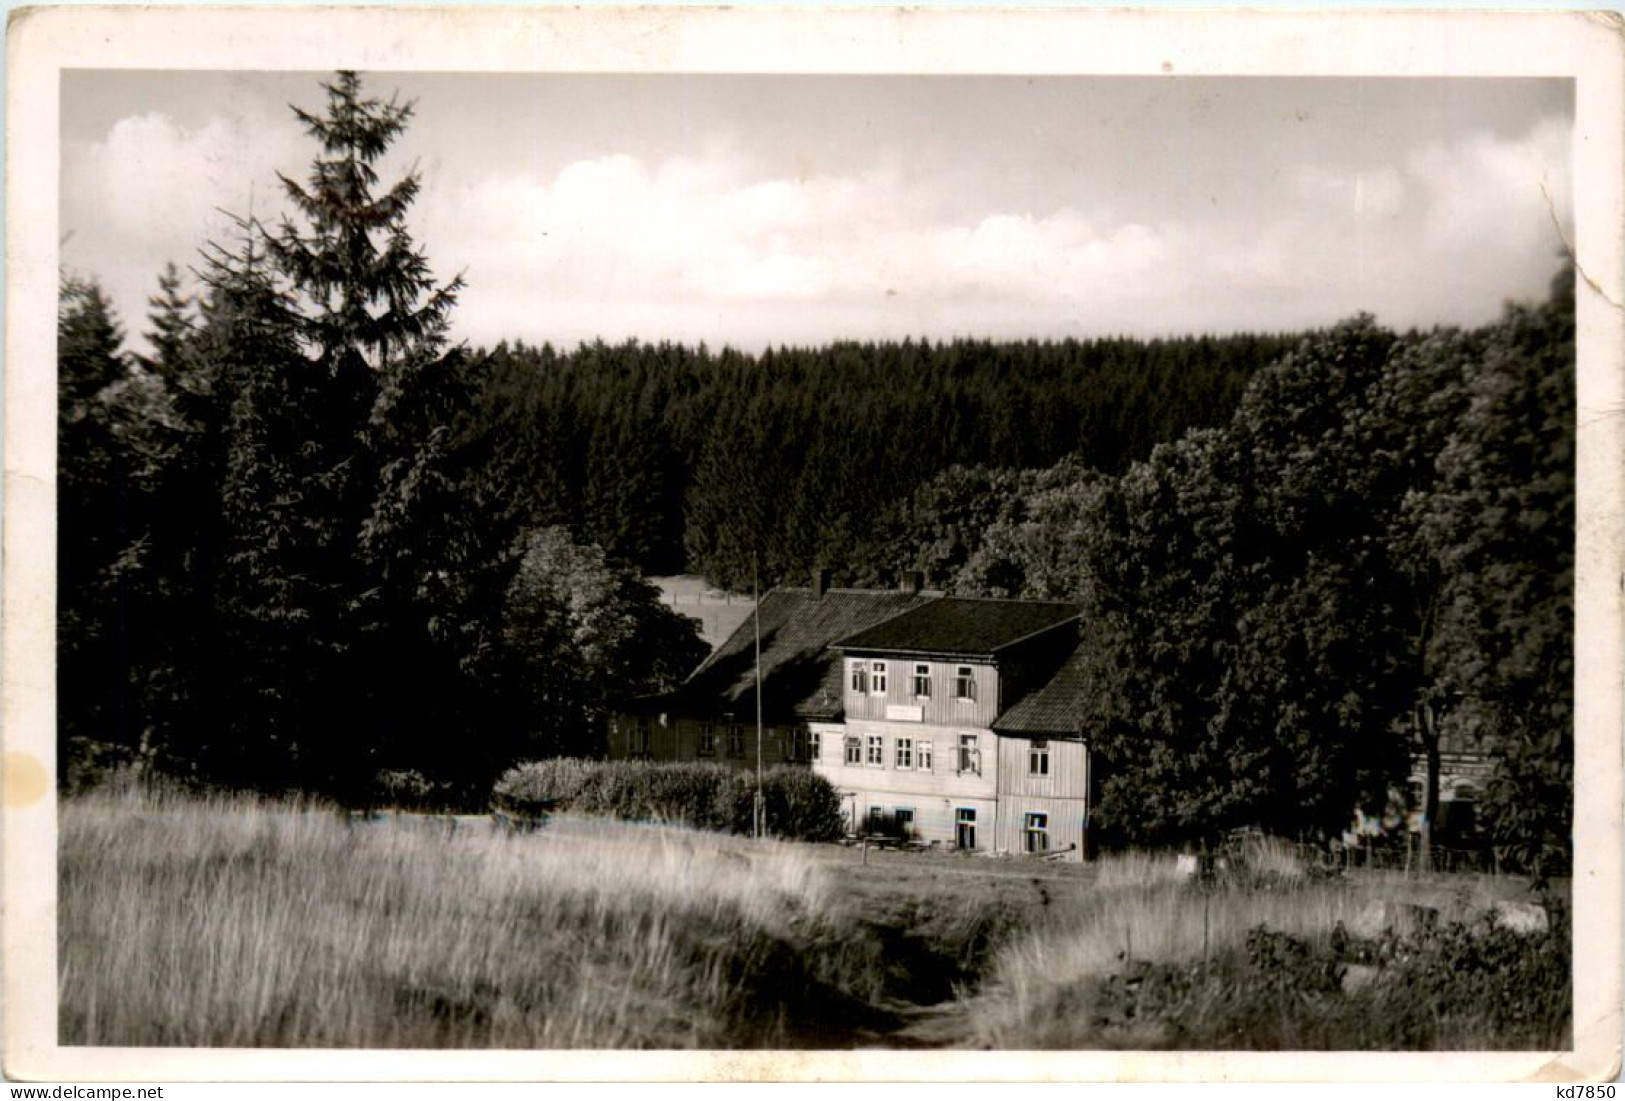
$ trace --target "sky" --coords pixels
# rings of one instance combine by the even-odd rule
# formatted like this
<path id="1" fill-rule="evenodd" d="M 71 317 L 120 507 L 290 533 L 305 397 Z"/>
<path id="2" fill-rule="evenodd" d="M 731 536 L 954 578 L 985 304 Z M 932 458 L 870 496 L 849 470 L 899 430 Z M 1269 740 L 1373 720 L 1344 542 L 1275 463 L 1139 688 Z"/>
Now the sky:
<path id="1" fill-rule="evenodd" d="M 1490 322 L 1509 300 L 1542 296 L 1571 232 L 1572 83 L 1568 80 L 981 76 L 863 76 L 369 73 L 366 91 L 415 101 L 414 121 L 379 167 L 386 184 L 416 167 L 423 187 L 408 224 L 439 276 L 465 275 L 452 335 L 471 343 L 672 340 L 749 348 L 847 339 L 1045 338 L 1305 329 L 1367 311 L 1394 328 Z M 321 109 L 323 73 L 66 71 L 61 86 L 60 227 L 63 269 L 101 280 L 136 345 L 164 261 L 193 266 L 205 241 L 230 241 L 227 212 L 273 218 L 284 208 L 276 172 L 302 179 L 317 148 L 288 108 Z"/>

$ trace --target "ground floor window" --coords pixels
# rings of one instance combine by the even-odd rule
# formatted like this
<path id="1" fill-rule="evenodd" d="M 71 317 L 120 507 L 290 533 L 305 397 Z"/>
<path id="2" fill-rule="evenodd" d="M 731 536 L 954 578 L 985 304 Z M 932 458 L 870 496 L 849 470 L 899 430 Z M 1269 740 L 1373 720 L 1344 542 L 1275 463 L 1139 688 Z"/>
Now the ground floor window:
<path id="1" fill-rule="evenodd" d="M 1024 830 L 1026 851 L 1030 853 L 1043 853 L 1049 851 L 1048 817 L 1046 813 L 1028 812 L 1025 816 Z"/>
<path id="2" fill-rule="evenodd" d="M 957 848 L 969 850 L 976 848 L 976 809 L 962 807 L 956 809 L 956 824 L 955 843 Z"/>
<path id="3" fill-rule="evenodd" d="M 650 753 L 651 737 L 651 726 L 649 718 L 645 716 L 640 716 L 636 720 L 629 752 L 636 754 L 646 754 Z"/>
<path id="4" fill-rule="evenodd" d="M 807 759 L 807 748 L 808 732 L 806 728 L 797 726 L 790 729 L 790 759 L 798 761 Z"/>
<path id="5" fill-rule="evenodd" d="M 862 745 L 861 740 L 857 735 L 846 736 L 844 747 L 845 751 L 844 762 L 848 765 L 862 765 Z"/>
<path id="6" fill-rule="evenodd" d="M 810 730 L 808 733 L 809 759 L 816 761 L 821 760 L 822 754 L 822 732 L 817 730 Z"/>
<path id="7" fill-rule="evenodd" d="M 744 754 L 744 737 L 742 725 L 734 724 L 728 727 L 728 755 L 733 758 L 742 758 Z"/>
<path id="8" fill-rule="evenodd" d="M 865 822 L 865 831 L 871 834 L 898 839 L 906 839 L 913 836 L 914 808 L 895 807 L 889 811 L 883 807 L 873 806 L 867 810 Z"/>
<path id="9" fill-rule="evenodd" d="M 697 756 L 714 756 L 716 751 L 716 740 L 714 726 L 710 723 L 702 723 L 699 727 L 697 750 Z"/>

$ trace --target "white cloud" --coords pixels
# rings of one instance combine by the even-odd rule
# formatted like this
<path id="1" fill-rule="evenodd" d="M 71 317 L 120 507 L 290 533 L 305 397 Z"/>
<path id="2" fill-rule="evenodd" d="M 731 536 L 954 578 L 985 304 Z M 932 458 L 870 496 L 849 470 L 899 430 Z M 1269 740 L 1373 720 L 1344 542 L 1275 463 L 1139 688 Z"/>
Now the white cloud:
<path id="1" fill-rule="evenodd" d="M 1514 140 L 1478 133 L 1411 151 L 1394 162 L 1341 170 L 1328 164 L 1283 165 L 1278 190 L 1220 214 L 1198 206 L 1130 222 L 1099 208 L 1032 210 L 990 190 L 979 197 L 891 158 L 857 174 L 786 176 L 758 170 L 749 156 L 723 146 L 652 162 L 624 153 L 581 159 L 549 172 L 522 164 L 516 151 L 507 170 L 460 176 L 454 158 L 430 158 L 411 225 L 442 274 L 465 269 L 470 283 L 457 313 L 456 331 L 474 341 L 663 338 L 751 344 L 970 333 L 1008 336 L 1294 327 L 1326 323 L 1363 308 L 1396 325 L 1486 321 L 1508 295 L 1539 293 L 1556 264 L 1556 240 L 1542 185 L 1565 224 L 1569 221 L 1568 124 L 1553 120 Z M 190 131 L 161 113 L 122 118 L 99 142 L 64 145 L 62 228 L 77 232 L 64 260 L 102 277 L 134 330 L 163 259 L 189 260 L 202 240 L 227 228 L 216 207 L 245 210 L 251 183 L 258 214 L 276 201 L 274 168 L 292 169 L 309 160 L 308 141 L 292 126 L 263 117 L 216 118 Z"/>
<path id="2" fill-rule="evenodd" d="M 156 278 L 167 260 L 184 268 L 199 263 L 199 251 L 209 241 L 230 244 L 233 230 L 232 215 L 274 219 L 284 204 L 274 170 L 298 165 L 302 158 L 298 138 L 257 115 L 216 116 L 200 128 L 187 129 L 168 115 L 154 112 L 120 118 L 98 142 L 63 142 L 60 225 L 63 267 L 99 278 L 111 296 L 128 333 L 134 338 L 144 326 L 147 296 L 156 291 Z"/>

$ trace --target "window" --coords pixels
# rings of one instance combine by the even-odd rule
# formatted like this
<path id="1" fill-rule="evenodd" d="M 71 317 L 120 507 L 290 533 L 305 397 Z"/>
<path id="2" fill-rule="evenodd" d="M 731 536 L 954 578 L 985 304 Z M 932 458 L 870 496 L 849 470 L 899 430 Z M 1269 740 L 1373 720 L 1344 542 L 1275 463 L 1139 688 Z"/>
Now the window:
<path id="1" fill-rule="evenodd" d="M 714 726 L 711 722 L 700 723 L 698 736 L 697 751 L 697 756 L 714 756 L 716 752 L 716 740 Z"/>
<path id="2" fill-rule="evenodd" d="M 867 735 L 866 757 L 865 762 L 870 767 L 884 767 L 884 740 L 882 735 Z"/>
<path id="3" fill-rule="evenodd" d="M 646 755 L 650 752 L 651 738 L 651 725 L 648 716 L 639 716 L 636 721 L 630 752 L 634 754 L 642 754 Z"/>
<path id="4" fill-rule="evenodd" d="M 868 679 L 866 667 L 863 662 L 854 662 L 851 667 L 850 690 L 858 694 L 866 694 L 868 690 Z"/>
<path id="5" fill-rule="evenodd" d="M 976 697 L 973 667 L 961 666 L 956 668 L 955 685 L 955 695 L 958 700 L 974 701 Z"/>
<path id="6" fill-rule="evenodd" d="M 731 724 L 728 729 L 728 755 L 733 758 L 742 758 L 744 754 L 744 746 L 743 727 L 738 724 Z"/>
<path id="7" fill-rule="evenodd" d="M 810 760 L 821 760 L 822 752 L 822 744 L 821 731 L 813 730 L 808 731 L 809 757 Z"/>
<path id="8" fill-rule="evenodd" d="M 901 837 L 908 838 L 914 835 L 913 823 L 914 819 L 914 812 L 912 808 L 896 808 L 893 817 L 897 834 Z"/>
<path id="9" fill-rule="evenodd" d="M 894 766 L 899 769 L 910 769 L 914 767 L 914 757 L 913 738 L 899 737 L 895 739 L 894 758 Z"/>
<path id="10" fill-rule="evenodd" d="M 1047 740 L 1035 740 L 1030 745 L 1028 753 L 1029 776 L 1048 777 L 1050 760 Z"/>
<path id="11" fill-rule="evenodd" d="M 1027 853 L 1043 853 L 1049 851 L 1049 839 L 1046 813 L 1029 812 L 1025 816 L 1025 845 Z"/>
<path id="12" fill-rule="evenodd" d="M 976 809 L 961 807 L 956 809 L 956 822 L 955 843 L 957 848 L 971 850 L 976 848 Z"/>
<path id="13" fill-rule="evenodd" d="M 845 737 L 845 755 L 844 760 L 846 765 L 860 765 L 862 761 L 862 748 L 861 739 L 857 736 L 853 735 Z"/>
<path id="14" fill-rule="evenodd" d="M 876 661 L 871 663 L 871 693 L 878 695 L 886 695 L 888 687 L 887 662 L 882 661 Z"/>
<path id="15" fill-rule="evenodd" d="M 797 726 L 790 729 L 790 759 L 798 761 L 807 759 L 807 744 L 808 732 L 806 728 Z"/>
<path id="16" fill-rule="evenodd" d="M 962 773 L 970 773 L 981 775 L 981 760 L 978 745 L 978 736 L 974 734 L 961 734 L 959 738 L 957 772 Z"/>
<path id="17" fill-rule="evenodd" d="M 917 743 L 916 752 L 917 768 L 921 771 L 929 772 L 933 770 L 932 753 L 933 749 L 932 742 L 928 740 L 922 740 Z"/>
<path id="18" fill-rule="evenodd" d="M 913 695 L 918 698 L 929 698 L 931 694 L 931 685 L 930 666 L 926 664 L 914 664 Z"/>

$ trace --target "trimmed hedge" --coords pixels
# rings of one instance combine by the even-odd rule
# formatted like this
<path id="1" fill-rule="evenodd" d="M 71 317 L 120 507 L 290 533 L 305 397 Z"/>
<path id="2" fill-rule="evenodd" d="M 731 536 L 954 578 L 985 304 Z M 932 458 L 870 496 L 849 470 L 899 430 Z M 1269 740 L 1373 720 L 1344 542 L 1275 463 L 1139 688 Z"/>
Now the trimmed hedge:
<path id="1" fill-rule="evenodd" d="M 496 807 L 518 816 L 537 817 L 556 811 L 606 815 L 624 820 L 669 822 L 695 827 L 743 834 L 751 832 L 756 779 L 754 771 L 715 764 L 605 761 L 559 758 L 521 763 L 503 774 L 492 788 Z M 768 834 L 788 840 L 823 841 L 837 839 L 843 830 L 838 792 L 827 780 L 802 767 L 778 766 L 766 770 L 763 780 Z"/>

